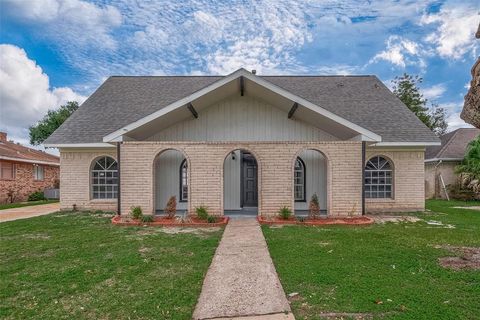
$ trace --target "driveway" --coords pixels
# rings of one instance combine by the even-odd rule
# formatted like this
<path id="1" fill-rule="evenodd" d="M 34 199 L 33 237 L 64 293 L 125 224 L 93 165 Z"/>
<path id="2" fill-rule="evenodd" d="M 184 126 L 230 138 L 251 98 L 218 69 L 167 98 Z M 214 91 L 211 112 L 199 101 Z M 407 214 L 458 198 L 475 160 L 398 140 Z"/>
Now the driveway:
<path id="1" fill-rule="evenodd" d="M 9 221 L 29 218 L 49 214 L 60 210 L 60 203 L 54 203 L 52 204 L 38 205 L 16 208 L 0 210 L 0 222 L 4 222 Z"/>

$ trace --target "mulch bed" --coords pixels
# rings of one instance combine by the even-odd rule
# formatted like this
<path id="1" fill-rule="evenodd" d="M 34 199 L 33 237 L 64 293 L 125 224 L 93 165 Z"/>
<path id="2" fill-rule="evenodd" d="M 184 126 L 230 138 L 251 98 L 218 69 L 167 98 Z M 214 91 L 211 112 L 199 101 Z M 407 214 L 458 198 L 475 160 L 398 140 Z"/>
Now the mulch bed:
<path id="1" fill-rule="evenodd" d="M 283 219 L 276 217 L 264 217 L 260 216 L 256 218 L 260 224 L 271 225 L 309 225 L 315 226 L 318 225 L 369 225 L 374 223 L 374 220 L 372 218 L 364 216 L 358 217 L 332 217 L 313 219 L 305 219 L 304 221 L 300 221 L 295 218 Z"/>
<path id="2" fill-rule="evenodd" d="M 125 226 L 148 226 L 171 227 L 217 227 L 224 226 L 228 223 L 229 217 L 217 217 L 216 222 L 210 223 L 204 220 L 200 219 L 196 217 L 188 217 L 185 222 L 180 219 L 176 218 L 171 219 L 160 216 L 155 216 L 153 222 L 144 222 L 140 220 L 133 219 L 129 217 L 123 217 L 118 215 L 112 218 L 112 224 L 116 225 Z"/>

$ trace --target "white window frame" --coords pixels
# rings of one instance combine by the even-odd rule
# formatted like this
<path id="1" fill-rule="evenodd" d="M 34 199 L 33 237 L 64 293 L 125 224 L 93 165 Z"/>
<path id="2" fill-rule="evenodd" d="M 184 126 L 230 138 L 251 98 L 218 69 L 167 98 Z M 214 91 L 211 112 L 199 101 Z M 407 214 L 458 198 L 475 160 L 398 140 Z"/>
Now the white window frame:
<path id="1" fill-rule="evenodd" d="M 16 164 L 11 162 L 1 161 L 0 162 L 0 180 L 4 180 L 9 181 L 15 180 L 16 176 Z M 4 165 L 8 163 L 9 164 L 11 164 L 11 178 L 5 178 L 3 175 Z"/>
<path id="2" fill-rule="evenodd" d="M 365 165 L 365 199 L 394 199 L 394 168 L 392 162 L 386 157 L 379 155 L 370 158 Z"/>
<path id="3" fill-rule="evenodd" d="M 113 157 L 107 156 L 104 156 L 97 158 L 93 161 L 90 172 L 91 186 L 91 198 L 95 200 L 99 200 L 118 199 L 118 166 L 116 161 Z M 107 159 L 114 160 L 107 166 Z"/>
<path id="4" fill-rule="evenodd" d="M 37 164 L 33 164 L 33 177 L 35 181 L 43 181 L 44 179 L 44 177 L 45 171 L 43 166 Z"/>
<path id="5" fill-rule="evenodd" d="M 306 169 L 305 162 L 299 157 L 297 157 L 295 161 L 294 172 L 294 198 L 295 202 L 306 202 Z M 301 191 L 302 196 L 301 197 L 297 197 L 297 188 L 301 188 L 302 192 Z M 299 162 L 300 166 L 296 166 Z M 298 172 L 299 176 L 297 178 L 297 174 Z"/>

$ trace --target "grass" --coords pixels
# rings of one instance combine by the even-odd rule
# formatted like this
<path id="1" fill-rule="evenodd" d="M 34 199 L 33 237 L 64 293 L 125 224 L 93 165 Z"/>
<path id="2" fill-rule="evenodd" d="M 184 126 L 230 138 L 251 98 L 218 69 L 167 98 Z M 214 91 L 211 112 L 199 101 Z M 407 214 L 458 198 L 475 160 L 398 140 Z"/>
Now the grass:
<path id="1" fill-rule="evenodd" d="M 111 215 L 87 213 L 59 213 L 0 224 L 0 319 L 190 319 L 201 290 L 202 282 L 221 236 L 222 231 L 218 229 L 203 230 L 187 233 L 188 229 L 179 229 L 186 232 L 175 234 L 167 233 L 176 229 L 165 229 L 150 227 L 125 227 L 113 226 L 109 219 Z"/>
<path id="2" fill-rule="evenodd" d="M 433 247 L 437 245 L 468 246 L 480 247 L 480 211 L 452 208 L 456 206 L 480 205 L 479 201 L 475 203 L 436 201 L 428 201 L 427 206 L 432 212 L 412 214 L 426 220 L 433 220 L 452 225 L 456 228 L 429 225 L 423 221 L 415 223 L 395 223 L 358 227 L 339 226 L 319 227 L 287 226 L 280 228 L 262 227 L 275 265 L 286 293 L 298 292 L 299 296 L 292 300 L 292 309 L 297 319 L 321 319 L 319 313 L 363 313 L 374 318 L 391 319 L 476 319 L 480 313 L 480 271 L 469 270 L 457 271 L 445 269 L 438 265 L 438 257 L 456 255 L 448 251 Z"/>
<path id="3" fill-rule="evenodd" d="M 16 203 L 0 204 L 0 210 L 23 207 L 30 206 L 41 205 L 45 204 L 56 203 L 60 201 L 58 200 L 39 200 L 41 201 L 36 201 L 22 202 Z"/>

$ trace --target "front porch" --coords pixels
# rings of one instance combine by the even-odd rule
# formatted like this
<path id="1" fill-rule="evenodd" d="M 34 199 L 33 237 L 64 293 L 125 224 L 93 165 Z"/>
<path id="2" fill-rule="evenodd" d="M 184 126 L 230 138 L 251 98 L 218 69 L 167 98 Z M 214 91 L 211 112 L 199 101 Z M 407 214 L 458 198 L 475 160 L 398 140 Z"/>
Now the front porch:
<path id="1" fill-rule="evenodd" d="M 131 206 L 141 206 L 145 214 L 161 214 L 170 196 L 176 196 L 178 213 L 195 213 L 195 207 L 205 206 L 212 215 L 244 216 L 255 215 L 276 215 L 281 207 L 287 207 L 299 216 L 307 214 L 308 204 L 312 195 L 317 193 L 322 214 L 330 216 L 355 215 L 362 215 L 362 142 L 352 141 L 298 142 L 186 142 L 128 141 L 120 144 L 120 176 L 121 214 L 128 214 Z"/>

